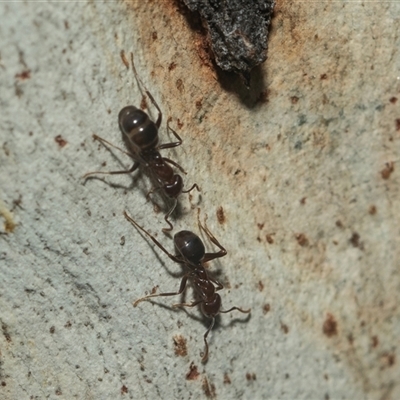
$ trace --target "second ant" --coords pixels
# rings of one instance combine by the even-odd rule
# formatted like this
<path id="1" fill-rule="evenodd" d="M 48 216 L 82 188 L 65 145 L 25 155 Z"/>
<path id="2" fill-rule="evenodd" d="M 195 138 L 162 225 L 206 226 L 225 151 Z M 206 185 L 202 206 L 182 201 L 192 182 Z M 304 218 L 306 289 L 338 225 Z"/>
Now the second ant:
<path id="1" fill-rule="evenodd" d="M 195 188 L 199 191 L 199 187 L 195 183 L 189 190 L 183 190 L 184 184 L 181 176 L 175 173 L 171 165 L 179 169 L 182 173 L 187 174 L 179 164 L 168 158 L 161 156 L 160 150 L 176 147 L 182 145 L 182 140 L 178 134 L 169 126 L 169 119 L 167 123 L 167 129 L 171 131 L 178 141 L 164 144 L 159 144 L 158 131 L 162 121 L 162 113 L 160 108 L 154 98 L 144 85 L 138 75 L 135 67 L 132 52 L 131 59 L 132 69 L 137 82 L 143 87 L 146 94 L 158 111 L 158 116 L 155 123 L 149 117 L 147 113 L 134 106 L 126 106 L 119 113 L 118 120 L 120 129 L 128 149 L 127 152 L 97 135 L 93 135 L 94 139 L 114 148 L 130 156 L 134 161 L 132 166 L 129 170 L 111 171 L 106 172 L 100 171 L 96 171 L 85 174 L 83 178 L 97 174 L 125 174 L 133 172 L 140 166 L 146 170 L 156 183 L 157 187 L 150 191 L 147 196 L 158 190 L 162 191 L 167 198 L 171 199 L 173 203 L 164 218 L 169 227 L 162 230 L 165 232 L 170 231 L 174 228 L 169 219 L 176 207 L 178 196 L 182 193 L 188 193 Z M 125 64 L 125 57 L 122 51 L 121 56 Z"/>
<path id="2" fill-rule="evenodd" d="M 174 235 L 174 243 L 176 251 L 176 256 L 170 253 L 158 242 L 156 238 L 149 233 L 132 219 L 125 211 L 124 214 L 125 218 L 133 224 L 138 229 L 145 233 L 169 258 L 175 262 L 186 266 L 188 270 L 182 278 L 179 290 L 175 292 L 152 294 L 148 295 L 137 300 L 132 304 L 136 307 L 141 302 L 155 297 L 180 295 L 185 291 L 188 281 L 191 283 L 197 296 L 197 300 L 191 303 L 182 303 L 173 305 L 174 308 L 181 307 L 193 307 L 200 304 L 202 314 L 212 321 L 204 335 L 205 351 L 201 358 L 204 364 L 208 358 L 209 349 L 207 337 L 214 325 L 216 317 L 221 313 L 228 313 L 234 310 L 244 313 L 250 313 L 251 310 L 244 310 L 237 307 L 233 307 L 227 310 L 221 310 L 222 304 L 220 295 L 216 292 L 223 289 L 223 285 L 209 275 L 204 265 L 208 261 L 225 256 L 227 252 L 210 231 L 205 223 L 204 227 L 198 218 L 199 229 L 204 231 L 211 242 L 219 248 L 219 251 L 214 253 L 206 253 L 204 245 L 200 237 L 190 231 L 185 230 L 178 232 Z"/>

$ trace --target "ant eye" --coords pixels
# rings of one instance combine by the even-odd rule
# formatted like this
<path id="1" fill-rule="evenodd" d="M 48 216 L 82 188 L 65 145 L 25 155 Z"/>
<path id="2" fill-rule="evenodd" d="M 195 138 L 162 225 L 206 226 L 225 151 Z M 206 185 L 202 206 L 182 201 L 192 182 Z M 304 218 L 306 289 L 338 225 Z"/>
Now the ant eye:
<path id="1" fill-rule="evenodd" d="M 146 123 L 148 117 L 146 113 L 139 109 L 133 106 L 127 106 L 120 111 L 118 119 L 119 119 L 119 123 L 121 130 L 125 133 L 129 133 Z"/>

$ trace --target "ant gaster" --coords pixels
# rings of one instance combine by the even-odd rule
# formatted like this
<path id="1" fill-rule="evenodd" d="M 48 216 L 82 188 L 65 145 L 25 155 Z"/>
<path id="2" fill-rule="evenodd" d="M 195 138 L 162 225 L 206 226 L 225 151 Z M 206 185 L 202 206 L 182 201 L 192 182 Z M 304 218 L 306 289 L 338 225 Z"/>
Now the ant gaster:
<path id="1" fill-rule="evenodd" d="M 164 218 L 170 228 L 164 228 L 163 231 L 171 231 L 173 226 L 169 220 L 170 216 L 176 207 L 178 196 L 182 193 L 188 193 L 195 188 L 199 191 L 199 187 L 195 183 L 189 190 L 183 190 L 183 181 L 181 176 L 175 173 L 171 166 L 172 165 L 179 169 L 182 173 L 187 174 L 179 164 L 168 158 L 162 157 L 159 151 L 163 149 L 173 148 L 182 145 L 182 138 L 169 126 L 170 118 L 167 122 L 167 129 L 171 131 L 178 141 L 159 145 L 158 131 L 162 121 L 162 113 L 160 108 L 154 98 L 144 85 L 138 75 L 135 67 L 132 52 L 131 57 L 132 69 L 137 82 L 143 87 L 146 94 L 158 111 L 158 117 L 155 123 L 150 119 L 147 113 L 134 106 L 126 106 L 119 113 L 118 120 L 120 129 L 123 135 L 124 140 L 128 148 L 127 152 L 96 135 L 93 135 L 94 139 L 113 147 L 130 156 L 135 161 L 129 170 L 103 172 L 99 171 L 90 172 L 84 175 L 84 178 L 96 174 L 122 174 L 134 172 L 140 165 L 146 168 L 159 186 L 149 192 L 147 197 L 156 190 L 160 190 L 174 202 Z M 123 53 L 120 54 L 124 62 L 125 57 Z"/>
<path id="2" fill-rule="evenodd" d="M 249 314 L 251 310 L 244 310 L 237 307 L 233 307 L 227 310 L 221 310 L 221 298 L 217 291 L 223 289 L 223 285 L 219 282 L 210 276 L 204 266 L 206 262 L 225 256 L 227 253 L 226 249 L 222 246 L 209 230 L 206 224 L 206 219 L 204 227 L 198 219 L 199 226 L 205 233 L 212 243 L 216 245 L 220 250 L 214 253 L 206 253 L 204 245 L 200 237 L 190 231 L 184 230 L 179 232 L 174 235 L 174 243 L 176 251 L 176 256 L 170 253 L 158 242 L 156 238 L 139 225 L 124 211 L 125 218 L 129 221 L 137 228 L 143 232 L 172 260 L 177 263 L 185 265 L 188 270 L 182 278 L 179 290 L 176 292 L 153 294 L 148 295 L 137 300 L 133 304 L 135 308 L 140 302 L 148 299 L 161 296 L 168 296 L 181 295 L 185 290 L 189 280 L 192 284 L 194 289 L 199 299 L 191 303 L 182 303 L 173 305 L 174 308 L 181 307 L 193 307 L 200 304 L 202 314 L 207 318 L 211 319 L 211 323 L 204 335 L 205 350 L 202 356 L 202 363 L 206 362 L 208 358 L 209 348 L 207 340 L 207 336 L 212 329 L 217 315 L 221 313 L 228 313 L 234 310 Z"/>

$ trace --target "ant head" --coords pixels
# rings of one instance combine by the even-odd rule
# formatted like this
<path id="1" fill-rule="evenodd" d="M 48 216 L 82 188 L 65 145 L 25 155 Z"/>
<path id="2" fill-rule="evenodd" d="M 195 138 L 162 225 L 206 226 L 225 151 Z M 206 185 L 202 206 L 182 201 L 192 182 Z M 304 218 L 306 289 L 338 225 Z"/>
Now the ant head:
<path id="1" fill-rule="evenodd" d="M 203 314 L 204 315 L 209 318 L 214 318 L 220 313 L 221 305 L 221 298 L 219 294 L 218 293 L 214 293 L 214 294 L 210 300 L 203 301 L 201 304 L 201 310 Z"/>
<path id="2" fill-rule="evenodd" d="M 154 123 L 145 112 L 133 106 L 125 106 L 120 112 L 118 118 L 120 130 L 126 137 L 126 138 L 140 149 L 145 150 L 156 146 L 158 142 L 158 129 Z"/>
<path id="3" fill-rule="evenodd" d="M 174 241 L 176 249 L 182 257 L 188 261 L 193 264 L 199 264 L 203 258 L 205 254 L 205 248 L 203 243 L 197 235 L 192 232 L 184 230 L 179 232 L 174 235 Z"/>

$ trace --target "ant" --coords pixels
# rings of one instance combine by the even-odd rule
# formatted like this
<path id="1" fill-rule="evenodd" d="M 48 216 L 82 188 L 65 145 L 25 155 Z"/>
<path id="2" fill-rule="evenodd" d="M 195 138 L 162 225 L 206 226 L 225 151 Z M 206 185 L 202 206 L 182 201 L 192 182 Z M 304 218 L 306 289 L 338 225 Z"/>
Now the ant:
<path id="1" fill-rule="evenodd" d="M 140 165 L 148 170 L 150 175 L 157 182 L 157 187 L 152 190 L 147 194 L 147 199 L 155 190 L 161 190 L 168 198 L 173 200 L 173 204 L 167 213 L 164 218 L 169 227 L 163 228 L 163 232 L 171 231 L 174 227 L 168 219 L 177 206 L 177 197 L 182 193 L 190 193 L 195 187 L 199 192 L 200 190 L 196 183 L 189 190 L 183 190 L 183 182 L 182 177 L 174 172 L 170 164 L 179 169 L 182 173 L 187 174 L 179 164 L 168 158 L 162 157 L 159 151 L 163 149 L 173 148 L 181 145 L 183 141 L 179 135 L 169 126 L 170 118 L 167 122 L 167 129 L 171 131 L 177 140 L 176 142 L 162 144 L 158 144 L 159 140 L 158 133 L 162 120 L 162 112 L 154 98 L 145 86 L 138 75 L 134 63 L 133 55 L 131 52 L 131 59 L 132 69 L 138 85 L 143 87 L 144 91 L 158 111 L 158 117 L 156 122 L 152 121 L 146 112 L 132 105 L 124 107 L 119 113 L 118 120 L 120 129 L 127 147 L 129 151 L 125 151 L 97 135 L 93 135 L 94 139 L 115 148 L 128 155 L 135 161 L 129 170 L 111 171 L 105 172 L 101 171 L 97 171 L 86 173 L 83 177 L 85 180 L 89 175 L 100 174 L 120 174 L 133 173 Z M 126 59 L 122 51 L 121 56 L 125 64 Z"/>
<path id="2" fill-rule="evenodd" d="M 223 289 L 223 285 L 213 278 L 209 276 L 204 265 L 208 261 L 225 256 L 227 253 L 226 249 L 222 246 L 209 230 L 206 224 L 207 215 L 204 222 L 204 227 L 198 218 L 199 229 L 204 231 L 210 241 L 218 247 L 220 251 L 213 253 L 206 253 L 204 245 L 200 237 L 190 231 L 185 230 L 177 232 L 174 236 L 174 243 L 177 256 L 170 253 L 157 241 L 158 240 L 143 228 L 124 211 L 125 218 L 132 223 L 135 227 L 143 232 L 172 260 L 177 263 L 185 265 L 189 271 L 182 278 L 179 290 L 176 292 L 152 294 L 140 298 L 133 303 L 134 308 L 141 302 L 148 299 L 161 296 L 168 296 L 181 295 L 185 290 L 188 282 L 190 280 L 199 299 L 191 303 L 186 303 L 174 304 L 172 308 L 183 307 L 193 307 L 200 304 L 202 314 L 207 318 L 211 319 L 211 323 L 204 335 L 205 351 L 202 355 L 202 362 L 205 363 L 208 358 L 209 349 L 207 337 L 214 325 L 216 317 L 221 313 L 228 313 L 234 310 L 249 314 L 251 310 L 244 310 L 237 307 L 233 307 L 228 310 L 221 310 L 221 298 L 217 291 Z"/>

